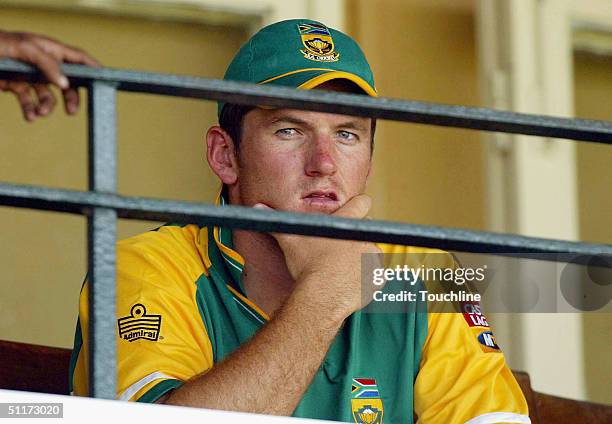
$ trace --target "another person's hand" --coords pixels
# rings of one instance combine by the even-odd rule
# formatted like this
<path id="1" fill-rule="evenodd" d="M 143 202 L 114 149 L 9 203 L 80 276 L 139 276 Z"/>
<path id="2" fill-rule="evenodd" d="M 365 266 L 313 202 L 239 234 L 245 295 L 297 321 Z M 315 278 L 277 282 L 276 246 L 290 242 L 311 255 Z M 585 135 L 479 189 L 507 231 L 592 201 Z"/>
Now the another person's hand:
<path id="1" fill-rule="evenodd" d="M 379 254 L 379 260 L 382 266 L 382 251 L 375 243 L 364 241 L 355 241 L 323 238 L 281 233 L 272 233 L 283 251 L 288 269 L 292 276 L 298 283 L 295 291 L 303 291 L 306 297 L 313 301 L 317 300 L 337 312 L 342 313 L 346 316 L 366 306 L 372 298 L 370 291 L 381 290 L 382 286 L 376 287 L 371 284 L 362 283 L 361 268 L 362 254 Z M 331 216 L 339 217 L 361 219 L 365 218 L 371 206 L 371 200 L 369 196 L 362 194 L 352 198 Z M 267 205 L 258 204 L 254 207 L 261 209 L 270 209 Z"/>
<path id="2" fill-rule="evenodd" d="M 41 35 L 22 32 L 8 32 L 0 30 L 0 58 L 8 58 L 30 63 L 40 69 L 40 70 L 50 83 L 58 87 L 62 92 L 66 113 L 73 114 L 77 112 L 80 102 L 77 88 L 70 88 L 68 80 L 61 70 L 60 66 L 62 62 L 88 65 L 95 67 L 101 66 L 96 60 L 80 49 L 68 46 L 60 42 Z M 41 83 L 35 84 L 24 82 L 0 80 L 0 91 L 9 91 L 15 94 L 23 112 L 24 118 L 28 121 L 32 121 L 39 117 L 48 115 L 54 108 L 57 102 L 55 97 L 48 84 Z"/>

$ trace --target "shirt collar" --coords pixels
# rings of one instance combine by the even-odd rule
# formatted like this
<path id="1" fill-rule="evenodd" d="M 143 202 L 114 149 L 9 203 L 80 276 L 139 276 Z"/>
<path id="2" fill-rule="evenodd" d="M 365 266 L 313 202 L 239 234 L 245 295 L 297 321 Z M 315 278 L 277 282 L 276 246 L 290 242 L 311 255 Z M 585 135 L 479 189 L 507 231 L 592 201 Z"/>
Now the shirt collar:
<path id="1" fill-rule="evenodd" d="M 231 229 L 217 226 L 214 226 L 213 231 L 213 237 L 226 266 L 232 278 L 232 282 L 235 289 L 239 289 L 242 294 L 245 294 L 241 276 L 244 268 L 245 260 L 239 253 L 234 250 L 233 245 L 233 233 Z M 227 194 L 223 186 L 219 191 L 215 203 L 218 206 L 228 205 Z"/>
<path id="2" fill-rule="evenodd" d="M 244 269 L 245 260 L 233 247 L 233 234 L 231 229 L 222 227 L 214 226 L 212 232 L 213 238 L 229 276 L 231 281 L 226 284 L 232 293 L 235 299 L 244 309 L 249 315 L 255 317 L 261 324 L 270 319 L 268 315 L 256 305 L 248 299 L 242 281 L 242 273 Z M 229 205 L 226 192 L 223 185 L 214 203 L 218 206 Z"/>

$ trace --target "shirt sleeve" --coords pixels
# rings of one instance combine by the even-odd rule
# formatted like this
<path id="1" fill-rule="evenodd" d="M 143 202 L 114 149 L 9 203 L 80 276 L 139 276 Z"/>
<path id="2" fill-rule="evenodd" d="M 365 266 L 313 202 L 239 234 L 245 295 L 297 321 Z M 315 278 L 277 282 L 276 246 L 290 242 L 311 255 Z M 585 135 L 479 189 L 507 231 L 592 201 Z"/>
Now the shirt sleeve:
<path id="1" fill-rule="evenodd" d="M 117 362 L 117 399 L 152 403 L 187 380 L 212 368 L 213 364 L 212 347 L 196 302 L 196 280 L 203 270 L 201 263 L 187 249 L 168 234 L 148 233 L 138 240 L 117 245 L 117 306 L 116 310 Z M 87 396 L 89 387 L 88 376 L 88 300 L 89 284 L 86 280 L 81 292 L 79 304 L 79 318 L 75 343 L 75 364 L 71 366 L 73 394 Z"/>
<path id="2" fill-rule="evenodd" d="M 419 372 L 414 386 L 415 412 L 421 424 L 452 423 L 485 424 L 492 423 L 530 423 L 526 401 L 520 388 L 506 362 L 478 302 L 462 302 L 460 306 L 461 312 L 428 313 L 428 334 L 423 348 Z"/>

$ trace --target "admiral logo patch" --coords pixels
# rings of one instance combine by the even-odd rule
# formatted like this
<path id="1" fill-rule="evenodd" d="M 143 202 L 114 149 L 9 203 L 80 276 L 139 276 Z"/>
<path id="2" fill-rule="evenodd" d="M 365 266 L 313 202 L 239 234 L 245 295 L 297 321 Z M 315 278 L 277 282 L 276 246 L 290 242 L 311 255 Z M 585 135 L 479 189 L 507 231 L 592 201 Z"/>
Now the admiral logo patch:
<path id="1" fill-rule="evenodd" d="M 119 337 L 130 342 L 141 339 L 156 341 L 158 340 L 161 324 L 161 315 L 148 315 L 145 306 L 141 304 L 135 304 L 130 311 L 130 316 L 121 318 L 118 319 L 118 323 Z"/>
<path id="2" fill-rule="evenodd" d="M 326 26 L 320 24 L 310 23 L 298 24 L 298 29 L 301 37 L 302 43 L 305 48 L 306 49 L 300 50 L 306 59 L 321 62 L 333 62 L 338 61 L 340 54 L 334 51 L 335 47 L 330 31 Z"/>
<path id="3" fill-rule="evenodd" d="M 382 402 L 375 379 L 365 378 L 353 378 L 351 390 L 351 404 L 353 416 L 356 424 L 383 424 L 383 419 L 384 411 Z"/>
<path id="4" fill-rule="evenodd" d="M 480 304 L 477 302 L 460 302 L 461 311 L 467 323 L 470 327 L 479 326 L 488 328 L 489 324 L 486 318 L 482 312 Z"/>
<path id="5" fill-rule="evenodd" d="M 486 331 L 480 333 L 477 338 L 480 344 L 483 351 L 486 352 L 499 352 L 500 350 L 499 346 L 496 343 L 495 337 L 491 331 Z"/>

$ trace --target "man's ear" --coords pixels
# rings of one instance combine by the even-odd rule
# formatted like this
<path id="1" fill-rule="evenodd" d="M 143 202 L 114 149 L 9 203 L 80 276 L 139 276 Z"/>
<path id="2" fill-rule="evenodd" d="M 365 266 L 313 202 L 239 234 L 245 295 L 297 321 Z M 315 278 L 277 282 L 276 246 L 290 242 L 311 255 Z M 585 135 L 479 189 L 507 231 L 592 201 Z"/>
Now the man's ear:
<path id="1" fill-rule="evenodd" d="M 231 185 L 236 183 L 238 176 L 238 171 L 237 160 L 233 140 L 220 126 L 212 126 L 208 131 L 206 135 L 207 149 L 207 158 L 209 165 L 212 170 L 224 184 Z"/>

